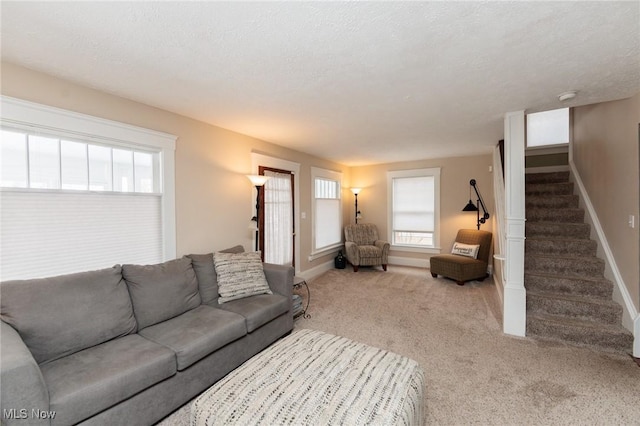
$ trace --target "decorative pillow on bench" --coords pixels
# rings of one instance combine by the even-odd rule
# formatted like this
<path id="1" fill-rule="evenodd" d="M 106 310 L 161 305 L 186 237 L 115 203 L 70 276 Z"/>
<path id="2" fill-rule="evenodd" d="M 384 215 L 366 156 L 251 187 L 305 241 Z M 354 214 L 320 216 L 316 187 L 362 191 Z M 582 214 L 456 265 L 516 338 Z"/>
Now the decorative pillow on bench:
<path id="1" fill-rule="evenodd" d="M 480 245 L 462 244 L 464 243 L 455 242 L 451 253 L 454 254 L 469 257 L 476 259 L 477 257 Z"/>
<path id="2" fill-rule="evenodd" d="M 218 301 L 220 304 L 234 300 L 260 294 L 273 294 L 264 275 L 263 266 L 259 252 L 232 253 L 215 252 L 213 255 L 214 264 L 218 282 L 218 289 L 219 297 Z"/>

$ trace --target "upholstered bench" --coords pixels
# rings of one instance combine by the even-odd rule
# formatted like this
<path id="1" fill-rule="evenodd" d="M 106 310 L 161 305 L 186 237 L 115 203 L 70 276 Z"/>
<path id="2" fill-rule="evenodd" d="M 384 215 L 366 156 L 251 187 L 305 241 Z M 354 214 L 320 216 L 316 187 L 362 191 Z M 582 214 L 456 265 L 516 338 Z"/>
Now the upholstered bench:
<path id="1" fill-rule="evenodd" d="M 425 417 L 424 396 L 425 380 L 423 370 L 415 361 L 391 352 L 318 331 L 302 329 L 277 342 L 239 367 L 202 394 L 194 402 L 191 409 L 191 425 L 227 425 L 231 424 L 254 425 L 422 425 Z"/>

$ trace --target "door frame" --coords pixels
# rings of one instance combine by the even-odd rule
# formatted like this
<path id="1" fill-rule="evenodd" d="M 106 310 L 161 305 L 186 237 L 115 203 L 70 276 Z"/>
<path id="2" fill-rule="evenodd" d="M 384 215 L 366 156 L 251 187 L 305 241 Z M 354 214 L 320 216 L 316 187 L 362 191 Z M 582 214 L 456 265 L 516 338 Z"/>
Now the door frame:
<path id="1" fill-rule="evenodd" d="M 260 165 L 258 168 L 258 174 L 263 176 L 265 171 L 269 171 L 284 174 L 290 175 L 291 185 L 292 207 L 292 221 L 293 228 L 291 229 L 292 247 L 292 265 L 295 269 L 296 263 L 296 243 L 295 239 L 296 233 L 296 209 L 295 205 L 296 197 L 295 188 L 296 190 L 295 177 L 293 171 Z M 259 206 L 261 213 L 258 223 L 259 237 L 259 247 L 263 261 L 264 261 L 264 243 L 265 205 L 265 194 L 266 190 L 265 185 L 260 193 L 259 202 Z"/>
<path id="2" fill-rule="evenodd" d="M 260 166 L 285 170 L 293 173 L 294 183 L 293 193 L 294 199 L 294 251 L 295 273 L 299 274 L 302 261 L 300 254 L 300 225 L 302 213 L 300 210 L 300 164 L 295 162 L 254 152 L 251 153 L 252 169 L 252 174 L 259 174 L 259 168 Z M 251 211 L 254 211 L 255 207 L 256 193 L 254 189 L 251 205 Z M 252 247 L 255 247 L 255 234 L 252 238 Z"/>

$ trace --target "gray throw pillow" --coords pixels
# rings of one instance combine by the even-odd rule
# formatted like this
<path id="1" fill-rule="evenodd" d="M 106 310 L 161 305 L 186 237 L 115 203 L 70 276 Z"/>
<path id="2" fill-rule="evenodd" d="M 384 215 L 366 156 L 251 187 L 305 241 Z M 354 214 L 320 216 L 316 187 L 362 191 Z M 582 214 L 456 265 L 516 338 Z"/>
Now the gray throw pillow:
<path id="1" fill-rule="evenodd" d="M 260 294 L 272 294 L 264 274 L 262 263 L 259 252 L 235 253 L 227 253 L 217 252 L 213 254 L 215 268 L 218 280 L 219 303 L 221 304 L 234 300 Z"/>
<path id="2" fill-rule="evenodd" d="M 39 279 L 7 281 L 0 284 L 1 301 L 0 306 L 0 318 L 17 330 L 38 363 L 45 363 L 74 353 L 87 348 L 136 331 L 136 322 L 127 287 L 122 277 L 120 265 L 111 268 Z"/>
<path id="3" fill-rule="evenodd" d="M 201 299 L 198 289 L 198 282 L 190 258 L 184 257 L 183 258 L 154 265 L 123 265 L 122 272 L 128 286 L 138 327 L 140 329 L 177 316 L 200 305 Z"/>
<path id="4" fill-rule="evenodd" d="M 207 254 L 190 254 L 186 256 L 192 260 L 192 265 L 196 275 L 198 283 L 199 291 L 202 300 L 202 304 L 218 304 L 218 289 L 217 276 L 215 270 L 213 259 L 213 253 L 209 253 Z M 225 253 L 240 253 L 244 252 L 244 247 L 241 245 L 237 245 L 221 251 Z"/>

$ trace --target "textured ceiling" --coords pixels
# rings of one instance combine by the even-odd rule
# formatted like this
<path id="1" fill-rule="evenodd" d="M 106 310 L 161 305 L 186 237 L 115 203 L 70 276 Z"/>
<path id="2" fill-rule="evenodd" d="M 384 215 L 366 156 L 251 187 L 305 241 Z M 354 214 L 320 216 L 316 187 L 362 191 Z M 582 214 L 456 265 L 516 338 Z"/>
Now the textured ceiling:
<path id="1" fill-rule="evenodd" d="M 640 92 L 640 2 L 162 2 L 1 2 L 2 59 L 111 93 L 285 146 L 349 165 L 357 165 L 489 152 L 502 135 L 502 118 L 507 112 L 525 109 L 529 112 L 624 98 Z M 578 97 L 567 103 L 558 102 L 557 95 L 568 90 L 578 90 Z"/>

